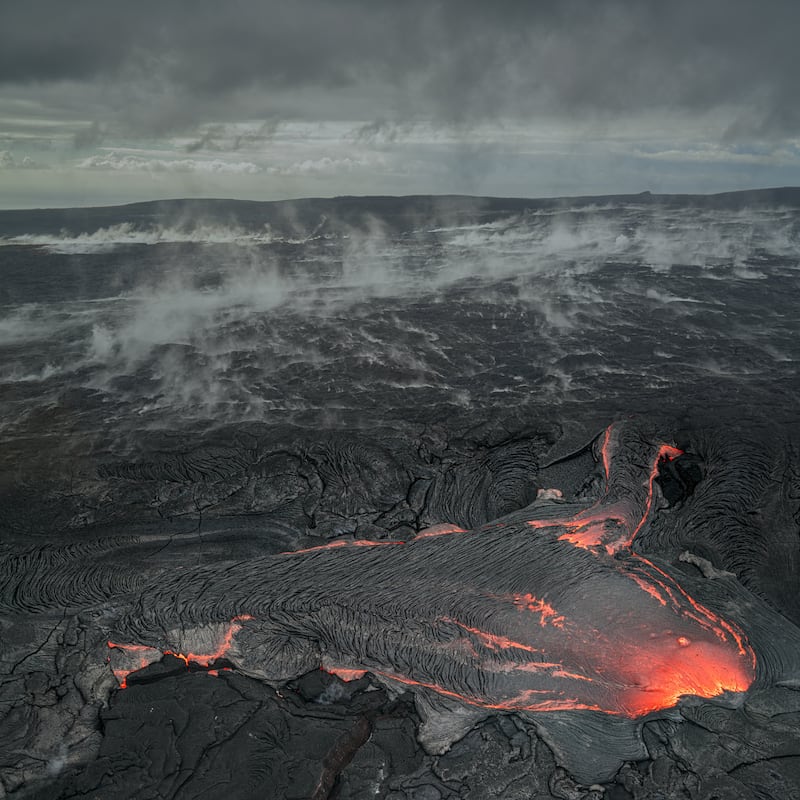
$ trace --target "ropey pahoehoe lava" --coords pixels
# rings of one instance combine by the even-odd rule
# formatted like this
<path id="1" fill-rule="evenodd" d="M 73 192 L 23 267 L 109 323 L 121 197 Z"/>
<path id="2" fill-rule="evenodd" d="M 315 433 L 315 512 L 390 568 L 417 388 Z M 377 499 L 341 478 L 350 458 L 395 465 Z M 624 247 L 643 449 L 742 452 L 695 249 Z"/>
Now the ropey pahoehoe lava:
<path id="1" fill-rule="evenodd" d="M 109 643 L 111 663 L 123 685 L 128 673 L 173 652 L 186 661 L 213 667 L 217 660 L 268 681 L 283 682 L 320 666 L 349 680 L 367 673 L 399 689 L 410 688 L 442 712 L 429 714 L 420 736 L 433 751 L 447 747 L 458 734 L 443 719 L 454 704 L 460 708 L 463 723 L 495 711 L 535 714 L 546 726 L 547 712 L 587 712 L 630 721 L 673 707 L 685 696 L 709 697 L 746 691 L 756 678 L 757 656 L 743 629 L 699 601 L 659 564 L 635 552 L 635 537 L 653 513 L 656 474 L 661 464 L 682 454 L 676 447 L 643 438 L 635 425 L 619 423 L 609 427 L 596 443 L 607 486 L 601 498 L 590 507 L 546 500 L 471 531 L 444 524 L 405 542 L 336 540 L 327 545 L 239 563 L 162 575 L 140 592 L 133 610 L 120 619 Z M 566 756 L 577 772 L 585 774 L 575 756 L 577 741 Z"/>
<path id="2" fill-rule="evenodd" d="M 350 197 L 279 202 L 167 201 L 114 208 L 0 212 L 0 430 L 0 794 L 32 800 L 216 796 L 227 779 L 231 798 L 596 798 L 600 782 L 608 797 L 788 797 L 800 782 L 800 538 L 800 427 L 797 411 L 799 349 L 793 301 L 800 290 L 800 189 L 781 189 L 708 196 L 644 195 L 596 198 Z"/>
<path id="3" fill-rule="evenodd" d="M 326 544 L 240 559 L 215 546 L 203 566 L 196 566 L 197 536 L 177 539 L 175 557 L 162 552 L 172 537 L 130 537 L 39 547 L 4 561 L 3 599 L 13 618 L 39 620 L 45 641 L 23 664 L 51 651 L 83 692 L 81 713 L 89 720 L 120 686 L 133 702 L 148 685 L 187 670 L 257 679 L 281 692 L 295 679 L 325 670 L 348 682 L 363 677 L 398 696 L 410 691 L 420 720 L 416 736 L 429 754 L 443 754 L 485 719 L 512 716 L 535 728 L 559 764 L 584 783 L 612 779 L 622 764 L 648 758 L 642 727 L 665 717 L 672 725 L 708 698 L 714 708 L 735 709 L 747 697 L 780 685 L 793 686 L 799 672 L 800 635 L 794 626 L 731 574 L 692 551 L 666 562 L 662 555 L 694 537 L 694 526 L 709 527 L 709 516 L 739 519 L 762 486 L 760 461 L 748 462 L 747 443 L 715 450 L 716 436 L 695 438 L 709 472 L 687 498 L 669 506 L 668 475 L 687 475 L 699 457 L 683 452 L 645 421 L 623 421 L 608 426 L 590 444 L 539 469 L 538 482 L 564 462 L 569 474 L 592 473 L 589 493 L 544 491 L 530 504 L 483 525 L 437 524 L 404 539 L 335 537 Z M 742 551 L 743 532 L 738 530 L 730 546 Z"/>

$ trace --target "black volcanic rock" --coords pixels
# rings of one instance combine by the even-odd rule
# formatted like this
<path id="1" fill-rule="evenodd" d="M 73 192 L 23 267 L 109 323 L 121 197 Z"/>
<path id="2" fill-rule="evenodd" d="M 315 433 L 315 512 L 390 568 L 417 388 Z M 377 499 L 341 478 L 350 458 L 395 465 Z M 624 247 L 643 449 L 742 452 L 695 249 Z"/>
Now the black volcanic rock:
<path id="1" fill-rule="evenodd" d="M 800 764 L 798 667 L 800 482 L 796 313 L 800 236 L 798 189 L 777 189 L 701 197 L 649 195 L 548 200 L 446 197 L 312 199 L 282 203 L 172 201 L 112 208 L 0 212 L 0 271 L 0 773 L 0 797 L 101 797 L 528 798 L 794 797 Z M 645 684 L 658 691 L 649 634 L 675 638 L 692 600 L 741 631 L 757 656 L 755 681 L 745 695 L 686 699 L 641 719 L 577 710 L 547 712 L 479 705 L 545 657 L 518 648 L 510 659 L 501 646 L 518 617 L 500 614 L 496 594 L 524 595 L 544 586 L 552 603 L 593 621 L 592 643 L 601 652 L 608 626 L 620 628 L 619 643 L 644 624 L 648 668 L 637 678 L 617 661 L 605 673 L 616 695 Z M 602 447 L 607 426 L 635 433 L 608 475 Z M 551 649 L 563 640 L 537 616 L 526 647 Z M 621 517 L 639 514 L 632 550 L 621 546 Z M 429 530 L 474 529 L 400 545 Z M 702 625 L 691 646 L 723 643 Z M 599 510 L 605 516 L 597 529 L 572 523 Z M 584 670 L 588 655 L 565 649 L 564 658 Z M 585 550 L 561 538 L 577 531 L 590 539 Z M 683 450 L 655 459 L 660 441 Z M 334 544 L 334 548 L 296 556 L 280 554 Z"/>
<path id="2" fill-rule="evenodd" d="M 544 210 L 635 203 L 648 206 L 687 207 L 734 210 L 764 207 L 800 208 L 800 187 L 777 187 L 702 195 L 664 195 L 647 192 L 636 194 L 549 198 L 545 199 L 478 197 L 462 195 L 352 196 L 275 201 L 250 201 L 223 199 L 182 199 L 139 202 L 120 206 L 50 209 L 0 210 L 0 237 L 11 238 L 26 234 L 77 235 L 127 223 L 137 229 L 145 229 L 156 224 L 165 226 L 182 225 L 192 227 L 221 219 L 249 230 L 260 230 L 268 223 L 288 232 L 312 233 L 329 218 L 339 225 L 367 226 L 370 219 L 379 219 L 402 231 L 422 220 L 431 225 L 447 223 L 490 222 L 529 210 Z"/>

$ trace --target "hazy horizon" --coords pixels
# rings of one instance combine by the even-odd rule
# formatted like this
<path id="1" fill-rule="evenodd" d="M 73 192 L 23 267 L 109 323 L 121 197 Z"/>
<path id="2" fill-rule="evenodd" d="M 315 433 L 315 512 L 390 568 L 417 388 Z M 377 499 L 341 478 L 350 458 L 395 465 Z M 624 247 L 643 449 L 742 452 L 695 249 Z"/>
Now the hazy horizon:
<path id="1" fill-rule="evenodd" d="M 25 206 L 0 206 L 0 212 L 31 212 L 65 211 L 76 209 L 110 209 L 145 204 L 176 204 L 197 202 L 220 203 L 292 203 L 306 201 L 335 201 L 350 198 L 358 199 L 385 198 L 400 200 L 414 198 L 462 198 L 475 201 L 500 200 L 554 203 L 579 201 L 608 200 L 641 196 L 649 196 L 666 198 L 695 197 L 699 198 L 729 195 L 741 195 L 800 190 L 799 185 L 775 185 L 759 187 L 744 187 L 739 189 L 702 192 L 684 192 L 680 191 L 659 193 L 650 191 L 554 195 L 482 195 L 462 193 L 355 194 L 319 195 L 302 195 L 271 198 L 245 197 L 225 197 L 212 195 L 145 197 L 117 202 L 99 203 L 88 202 L 75 205 Z"/>
<path id="2" fill-rule="evenodd" d="M 581 0 L 556 3 L 411 2 L 402 4 L 305 0 L 289 5 L 237 0 L 222 13 L 210 3 L 178 0 L 163 8 L 148 0 L 134 7 L 92 0 L 70 7 L 48 0 L 35 0 L 2 9 L 0 31 L 0 208 L 63 207 L 116 204 L 177 197 L 269 200 L 350 195 L 460 194 L 508 197 L 552 197 L 640 193 L 709 193 L 800 184 L 800 91 L 794 77 L 800 70 L 793 33 L 800 22 L 800 8 L 786 1 L 770 4 L 770 13 L 751 1 L 664 4 L 618 0 L 600 5 Z"/>

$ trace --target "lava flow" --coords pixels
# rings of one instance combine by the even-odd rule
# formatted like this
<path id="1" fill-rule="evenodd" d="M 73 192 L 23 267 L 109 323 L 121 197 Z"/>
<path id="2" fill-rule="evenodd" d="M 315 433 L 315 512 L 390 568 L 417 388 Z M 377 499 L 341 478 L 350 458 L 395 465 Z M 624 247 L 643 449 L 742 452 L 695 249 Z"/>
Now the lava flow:
<path id="1" fill-rule="evenodd" d="M 660 464 L 682 454 L 672 445 L 646 442 L 634 429 L 615 425 L 605 430 L 600 455 L 606 486 L 595 505 L 569 516 L 545 519 L 512 517 L 469 531 L 448 523 L 423 530 L 407 542 L 347 540 L 233 564 L 213 584 L 205 571 L 197 581 L 187 572 L 170 591 L 177 617 L 201 585 L 206 604 L 209 590 L 218 593 L 219 602 L 234 602 L 254 614 L 237 616 L 225 628 L 213 653 L 173 653 L 185 661 L 207 666 L 224 656 L 248 673 L 274 681 L 286 680 L 320 666 L 348 681 L 370 673 L 387 682 L 439 694 L 481 709 L 527 712 L 593 710 L 634 719 L 675 705 L 685 694 L 706 697 L 747 690 L 755 677 L 755 655 L 741 630 L 698 602 L 661 567 L 633 551 L 632 544 L 653 513 L 655 482 Z M 171 651 L 108 643 L 128 654 L 125 669 L 115 670 L 123 686 L 128 673 Z M 532 504 L 530 514 L 553 513 L 555 505 Z"/>
<path id="2" fill-rule="evenodd" d="M 661 444 L 650 466 L 648 480 L 641 488 L 646 491 L 642 515 L 638 518 L 632 517 L 633 507 L 641 505 L 635 500 L 631 504 L 631 498 L 624 496 L 614 499 L 610 499 L 612 484 L 615 477 L 612 472 L 613 424 L 606 429 L 601 450 L 601 455 L 606 481 L 606 489 L 603 497 L 591 507 L 571 517 L 542 520 L 536 519 L 527 521 L 530 526 L 537 529 L 550 528 L 563 528 L 567 530 L 558 538 L 585 549 L 603 547 L 611 555 L 625 549 L 630 549 L 633 541 L 649 517 L 653 500 L 653 486 L 660 464 L 665 460 L 672 460 L 683 454 L 682 450 L 667 444 Z"/>

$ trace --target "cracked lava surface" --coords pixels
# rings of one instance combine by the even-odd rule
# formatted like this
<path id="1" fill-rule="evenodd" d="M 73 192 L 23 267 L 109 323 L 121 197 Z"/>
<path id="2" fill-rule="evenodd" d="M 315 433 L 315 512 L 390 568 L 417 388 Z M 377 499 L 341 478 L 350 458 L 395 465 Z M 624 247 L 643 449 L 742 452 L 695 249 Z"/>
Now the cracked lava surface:
<path id="1" fill-rule="evenodd" d="M 605 430 L 599 452 L 607 484 L 601 498 L 590 507 L 575 510 L 564 504 L 543 501 L 497 522 L 469 531 L 450 525 L 437 526 L 406 542 L 336 540 L 329 544 L 227 567 L 214 579 L 216 617 L 193 629 L 184 616 L 173 619 L 162 607 L 186 608 L 189 596 L 200 606 L 211 577 L 208 568 L 165 579 L 142 597 L 158 597 L 163 610 L 143 617 L 154 622 L 148 637 L 129 642 L 108 641 L 115 673 L 124 688 L 128 674 L 168 654 L 209 668 L 223 658 L 243 671 L 270 680 L 286 680 L 318 665 L 349 681 L 369 672 L 388 683 L 436 693 L 446 699 L 485 710 L 536 712 L 588 710 L 635 719 L 674 706 L 685 695 L 708 697 L 747 690 L 756 676 L 756 656 L 743 631 L 699 602 L 662 568 L 634 551 L 635 538 L 651 516 L 659 465 L 682 454 L 669 444 L 644 442 L 633 425 L 616 424 Z M 217 617 L 224 606 L 236 609 L 225 621 Z M 199 636 L 208 646 L 188 648 Z"/>

